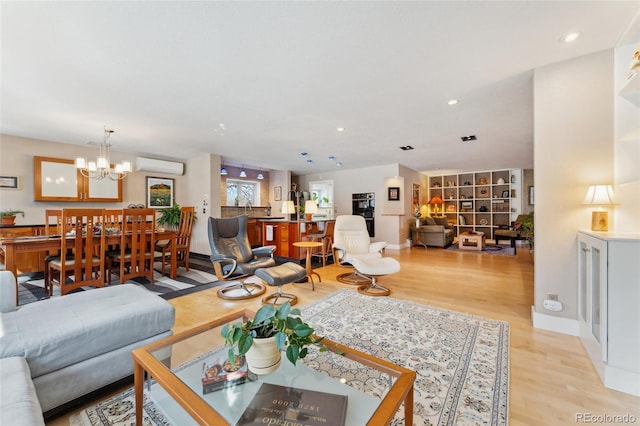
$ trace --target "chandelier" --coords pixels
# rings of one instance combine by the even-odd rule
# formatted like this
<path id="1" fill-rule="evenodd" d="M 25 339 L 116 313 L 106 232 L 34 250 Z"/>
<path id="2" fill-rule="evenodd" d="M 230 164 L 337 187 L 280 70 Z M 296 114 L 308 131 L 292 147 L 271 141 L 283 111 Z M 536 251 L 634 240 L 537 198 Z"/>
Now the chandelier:
<path id="1" fill-rule="evenodd" d="M 124 178 L 128 173 L 132 171 L 132 167 L 130 162 L 124 161 L 118 164 L 112 169 L 110 158 L 110 149 L 111 145 L 108 140 L 114 130 L 108 130 L 105 125 L 103 140 L 99 147 L 99 152 L 96 161 L 88 161 L 82 157 L 77 157 L 75 163 L 77 168 L 83 176 L 93 179 L 101 179 L 108 178 L 112 180 L 119 180 Z"/>

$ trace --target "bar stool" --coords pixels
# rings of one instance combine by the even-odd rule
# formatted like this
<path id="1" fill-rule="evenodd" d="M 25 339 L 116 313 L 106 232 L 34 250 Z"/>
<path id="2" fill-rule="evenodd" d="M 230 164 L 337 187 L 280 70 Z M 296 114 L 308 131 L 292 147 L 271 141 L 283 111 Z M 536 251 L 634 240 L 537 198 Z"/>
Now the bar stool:
<path id="1" fill-rule="evenodd" d="M 312 256 L 317 257 L 321 257 L 323 266 L 324 268 L 326 265 L 326 261 L 329 256 L 333 257 L 333 252 L 332 248 L 333 242 L 333 234 L 335 225 L 335 221 L 329 221 L 325 223 L 324 229 L 322 233 L 316 233 L 308 234 L 307 237 L 312 241 L 322 242 L 321 250 L 319 253 L 317 252 L 312 253 Z"/>

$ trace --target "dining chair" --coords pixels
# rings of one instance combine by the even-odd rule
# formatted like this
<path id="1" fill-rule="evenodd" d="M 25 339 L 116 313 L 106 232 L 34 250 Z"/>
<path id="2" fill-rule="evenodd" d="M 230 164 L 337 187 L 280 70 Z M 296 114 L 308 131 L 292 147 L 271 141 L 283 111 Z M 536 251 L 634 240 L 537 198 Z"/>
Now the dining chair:
<path id="1" fill-rule="evenodd" d="M 73 209 L 62 209 L 62 224 L 61 253 L 66 254 L 50 260 L 48 265 L 45 285 L 51 297 L 53 290 L 53 285 L 60 285 L 61 295 L 64 295 L 75 289 L 85 286 L 104 287 L 104 257 L 105 233 L 101 232 L 100 225 L 104 219 L 104 209 Z"/>
<path id="2" fill-rule="evenodd" d="M 45 209 L 45 236 L 58 235 L 63 235 L 62 216 L 62 209 Z M 44 258 L 44 281 L 45 291 L 49 294 L 49 287 L 48 289 L 49 281 L 48 277 L 49 269 L 49 264 L 51 260 L 57 259 L 61 258 L 59 249 L 56 253 L 52 253 L 48 252 Z"/>
<path id="3" fill-rule="evenodd" d="M 193 224 L 195 220 L 195 206 L 182 206 L 180 209 L 180 215 L 176 239 L 176 247 L 177 265 L 183 264 L 187 272 L 189 269 L 189 258 L 191 237 Z M 171 251 L 171 245 L 170 240 L 161 240 L 156 242 L 154 251 L 161 252 L 161 273 L 165 276 L 165 265 L 169 263 L 167 257 Z"/>
<path id="4" fill-rule="evenodd" d="M 105 209 L 105 214 L 103 226 L 103 231 L 104 229 L 107 235 L 120 231 L 122 226 L 122 221 L 123 209 Z M 106 256 L 112 255 L 119 250 L 119 244 L 109 244 L 105 249 Z"/>
<path id="5" fill-rule="evenodd" d="M 108 282 L 111 286 L 113 270 L 117 264 L 120 283 L 123 284 L 132 278 L 145 277 L 153 284 L 154 280 L 154 274 L 153 263 L 154 257 L 156 212 L 155 209 L 139 209 L 123 209 L 122 214 L 121 238 L 119 250 L 110 254 L 107 259 Z"/>

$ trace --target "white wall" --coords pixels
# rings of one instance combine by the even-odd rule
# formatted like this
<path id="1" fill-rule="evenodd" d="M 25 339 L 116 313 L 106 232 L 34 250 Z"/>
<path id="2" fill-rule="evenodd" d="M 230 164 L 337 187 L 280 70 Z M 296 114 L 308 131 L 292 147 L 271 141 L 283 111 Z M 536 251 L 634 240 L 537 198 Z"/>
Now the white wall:
<path id="1" fill-rule="evenodd" d="M 534 110 L 535 218 L 535 312 L 573 319 L 577 318 L 577 229 L 590 227 L 592 208 L 581 205 L 589 185 L 613 182 L 613 50 L 609 50 L 536 69 L 534 75 Z M 542 303 L 547 293 L 557 293 L 565 309 L 557 314 L 543 309 Z"/>

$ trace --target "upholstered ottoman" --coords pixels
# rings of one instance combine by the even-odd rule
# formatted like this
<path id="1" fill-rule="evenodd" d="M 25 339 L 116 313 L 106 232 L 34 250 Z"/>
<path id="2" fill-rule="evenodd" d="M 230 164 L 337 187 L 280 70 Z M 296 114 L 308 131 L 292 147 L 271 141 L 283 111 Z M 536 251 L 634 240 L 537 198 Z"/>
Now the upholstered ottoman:
<path id="1" fill-rule="evenodd" d="M 389 257 L 384 257 L 376 259 L 365 258 L 353 256 L 351 263 L 356 270 L 356 274 L 368 279 L 369 283 L 358 287 L 358 292 L 369 295 L 376 296 L 386 296 L 390 294 L 390 290 L 378 284 L 376 277 L 395 273 L 400 271 L 400 265 L 397 260 Z"/>
<path id="2" fill-rule="evenodd" d="M 27 359 L 40 404 L 44 412 L 133 374 L 131 350 L 170 335 L 175 319 L 174 307 L 163 299 L 133 284 L 122 284 L 53 298 L 22 306 L 18 310 L 0 314 L 0 325 L 4 333 L 0 338 L 0 358 L 21 357 Z"/>
<path id="3" fill-rule="evenodd" d="M 31 378 L 29 366 L 24 358 L 16 357 L 0 358 L 0 425 L 14 426 L 41 425 L 45 425 L 40 404 Z"/>
<path id="4" fill-rule="evenodd" d="M 278 300 L 281 298 L 286 299 L 293 305 L 297 303 L 297 296 L 289 293 L 285 293 L 281 291 L 282 285 L 298 281 L 306 277 L 307 275 L 306 269 L 299 265 L 292 262 L 288 262 L 277 266 L 266 268 L 260 268 L 255 271 L 255 275 L 271 286 L 277 286 L 278 289 L 276 293 L 266 296 L 262 300 L 263 303 L 270 303 L 273 298 L 273 304 L 278 304 Z"/>

